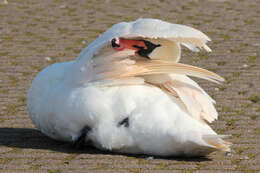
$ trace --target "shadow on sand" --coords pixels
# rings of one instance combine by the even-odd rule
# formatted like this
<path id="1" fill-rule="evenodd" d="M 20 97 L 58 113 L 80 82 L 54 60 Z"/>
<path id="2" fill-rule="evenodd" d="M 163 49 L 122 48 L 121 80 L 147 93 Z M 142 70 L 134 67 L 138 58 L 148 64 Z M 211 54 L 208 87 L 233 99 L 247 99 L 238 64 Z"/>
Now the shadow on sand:
<path id="1" fill-rule="evenodd" d="M 0 146 L 4 146 L 16 148 L 31 149 L 43 149 L 66 153 L 98 154 L 105 155 L 123 155 L 131 157 L 142 158 L 147 158 L 150 156 L 144 155 L 124 154 L 111 152 L 107 151 L 102 151 L 90 146 L 87 146 L 83 149 L 79 149 L 73 148 L 71 143 L 56 141 L 46 136 L 39 131 L 40 130 L 25 128 L 0 128 Z M 212 159 L 205 157 L 183 158 L 177 157 L 179 158 L 173 157 L 157 157 L 156 155 L 155 159 L 159 159 L 174 160 L 182 161 L 197 162 L 209 161 Z"/>

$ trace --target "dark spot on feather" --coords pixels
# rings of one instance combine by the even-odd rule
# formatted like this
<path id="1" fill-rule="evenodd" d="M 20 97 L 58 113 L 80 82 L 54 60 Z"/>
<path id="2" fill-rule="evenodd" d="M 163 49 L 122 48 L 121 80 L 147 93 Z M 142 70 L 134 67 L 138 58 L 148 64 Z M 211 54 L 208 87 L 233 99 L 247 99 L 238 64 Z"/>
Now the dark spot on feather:
<path id="1" fill-rule="evenodd" d="M 127 117 L 125 118 L 121 121 L 118 123 L 118 127 L 124 125 L 122 126 L 129 127 L 129 118 Z"/>
<path id="2" fill-rule="evenodd" d="M 84 146 L 85 144 L 86 146 L 86 138 L 88 135 L 88 134 L 91 130 L 91 128 L 87 126 L 86 126 L 83 128 L 82 129 L 80 133 L 80 135 L 74 142 L 73 140 L 73 144 L 72 144 L 74 148 L 79 149 L 83 148 Z"/>

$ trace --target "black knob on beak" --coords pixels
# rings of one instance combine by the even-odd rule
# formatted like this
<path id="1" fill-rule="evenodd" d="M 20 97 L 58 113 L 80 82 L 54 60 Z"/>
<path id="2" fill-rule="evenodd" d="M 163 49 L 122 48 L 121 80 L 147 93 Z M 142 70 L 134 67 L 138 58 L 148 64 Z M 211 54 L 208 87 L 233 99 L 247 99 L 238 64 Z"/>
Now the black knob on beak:
<path id="1" fill-rule="evenodd" d="M 116 38 L 114 38 L 111 40 L 111 44 L 113 48 L 120 47 L 120 45 L 116 43 Z"/>

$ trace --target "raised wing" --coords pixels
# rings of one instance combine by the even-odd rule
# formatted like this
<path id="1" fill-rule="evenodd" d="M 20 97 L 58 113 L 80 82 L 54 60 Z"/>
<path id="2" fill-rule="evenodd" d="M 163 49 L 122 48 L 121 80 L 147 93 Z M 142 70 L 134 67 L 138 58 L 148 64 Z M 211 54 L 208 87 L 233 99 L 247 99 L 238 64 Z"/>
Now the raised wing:
<path id="1" fill-rule="evenodd" d="M 122 22 L 114 25 L 103 34 L 99 38 L 94 41 L 79 54 L 78 59 L 88 59 L 92 58 L 95 52 L 96 52 L 114 38 L 120 38 L 118 37 L 129 38 L 135 38 L 137 37 L 142 38 L 151 39 L 156 42 L 165 42 L 165 40 L 170 41 L 161 48 L 170 47 L 165 50 L 160 51 L 172 57 L 172 61 L 178 62 L 180 58 L 180 43 L 193 51 L 197 51 L 200 49 L 204 49 L 207 51 L 212 51 L 206 44 L 210 39 L 210 38 L 198 30 L 190 27 L 178 24 L 173 24 L 163 21 L 156 19 L 139 19 L 132 22 Z M 172 51 L 171 48 L 179 49 L 179 51 Z"/>

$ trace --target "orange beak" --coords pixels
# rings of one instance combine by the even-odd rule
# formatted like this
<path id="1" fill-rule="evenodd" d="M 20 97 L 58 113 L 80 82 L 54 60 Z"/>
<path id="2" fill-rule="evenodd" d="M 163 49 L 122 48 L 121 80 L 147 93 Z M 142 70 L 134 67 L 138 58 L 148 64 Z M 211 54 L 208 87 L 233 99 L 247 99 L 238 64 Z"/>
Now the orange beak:
<path id="1" fill-rule="evenodd" d="M 130 49 L 138 51 L 140 49 L 137 47 L 144 47 L 142 48 L 147 49 L 147 47 L 143 41 L 141 40 L 135 40 L 120 38 L 117 42 L 116 44 L 120 45 L 118 46 L 120 47 L 115 47 L 113 48 L 119 51 L 126 49 Z"/>

